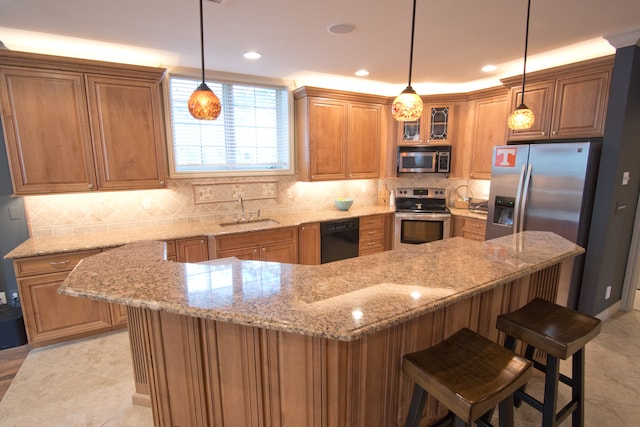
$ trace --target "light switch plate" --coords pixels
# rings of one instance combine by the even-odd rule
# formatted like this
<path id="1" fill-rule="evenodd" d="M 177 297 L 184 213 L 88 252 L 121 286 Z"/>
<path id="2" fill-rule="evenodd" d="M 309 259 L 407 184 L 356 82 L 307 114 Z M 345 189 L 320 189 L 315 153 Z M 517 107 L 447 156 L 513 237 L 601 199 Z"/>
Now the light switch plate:
<path id="1" fill-rule="evenodd" d="M 15 206 L 12 206 L 8 208 L 10 221 L 11 220 L 16 220 L 20 219 L 20 210 L 19 208 Z"/>

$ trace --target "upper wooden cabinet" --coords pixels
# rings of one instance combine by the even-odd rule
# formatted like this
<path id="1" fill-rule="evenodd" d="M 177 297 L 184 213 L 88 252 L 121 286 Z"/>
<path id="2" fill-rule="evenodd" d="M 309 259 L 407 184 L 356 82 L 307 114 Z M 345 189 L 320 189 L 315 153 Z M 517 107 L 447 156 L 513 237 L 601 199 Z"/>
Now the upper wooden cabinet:
<path id="1" fill-rule="evenodd" d="M 379 177 L 381 146 L 385 145 L 386 136 L 382 122 L 383 118 L 382 109 L 386 98 L 360 94 L 306 87 L 294 90 L 296 118 L 296 126 L 297 166 L 300 180 L 314 181 L 374 178 Z"/>
<path id="2" fill-rule="evenodd" d="M 499 145 L 504 145 L 506 141 L 505 137 L 507 126 L 508 108 L 507 93 L 484 98 L 473 101 L 475 111 L 473 124 L 472 147 L 472 152 L 469 177 L 473 179 L 490 179 L 492 166 L 493 147 Z"/>
<path id="3" fill-rule="evenodd" d="M 425 102 L 423 113 L 420 119 L 416 121 L 403 122 L 399 122 L 399 133 L 398 140 L 399 144 L 434 143 L 451 143 L 453 136 L 454 101 L 445 101 L 443 102 Z"/>
<path id="4" fill-rule="evenodd" d="M 0 106 L 14 193 L 20 195 L 106 190 L 162 188 L 166 186 L 165 139 L 161 90 L 165 69 L 151 68 L 1 50 L 0 55 Z"/>
<path id="5" fill-rule="evenodd" d="M 560 139 L 580 137 L 603 137 L 613 61 L 611 57 L 605 57 L 527 75 L 524 103 L 534 112 L 535 122 L 531 129 L 523 130 L 508 130 L 508 139 L 512 141 L 542 139 Z M 504 82 L 511 86 L 509 100 L 510 113 L 522 102 L 522 85 L 511 79 Z"/>

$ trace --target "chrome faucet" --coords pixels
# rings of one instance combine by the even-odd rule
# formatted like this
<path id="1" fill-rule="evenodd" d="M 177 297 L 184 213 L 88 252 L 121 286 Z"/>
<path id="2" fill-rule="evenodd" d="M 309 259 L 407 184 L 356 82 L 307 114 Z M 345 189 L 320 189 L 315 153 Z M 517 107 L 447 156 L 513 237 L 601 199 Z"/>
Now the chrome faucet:
<path id="1" fill-rule="evenodd" d="M 241 209 L 241 221 L 245 221 L 245 211 L 242 196 L 240 196 L 238 200 L 239 200 L 240 205 Z"/>

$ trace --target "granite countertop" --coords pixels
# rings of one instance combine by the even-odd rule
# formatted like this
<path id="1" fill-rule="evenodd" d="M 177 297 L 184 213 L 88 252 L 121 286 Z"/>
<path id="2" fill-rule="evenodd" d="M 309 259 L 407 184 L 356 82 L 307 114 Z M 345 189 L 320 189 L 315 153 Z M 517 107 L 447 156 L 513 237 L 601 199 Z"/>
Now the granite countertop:
<path id="1" fill-rule="evenodd" d="M 4 256 L 13 259 L 83 250 L 103 248 L 111 248 L 135 242 L 153 240 L 167 240 L 203 236 L 211 236 L 292 226 L 296 226 L 306 223 L 315 222 L 377 214 L 394 213 L 395 207 L 374 205 L 355 208 L 346 211 L 340 211 L 336 209 L 299 211 L 293 213 L 264 216 L 277 222 L 258 221 L 226 226 L 221 226 L 219 222 L 203 222 L 171 225 L 158 227 L 147 227 L 96 233 L 77 234 L 61 236 L 30 238 Z"/>
<path id="2" fill-rule="evenodd" d="M 193 264 L 164 261 L 165 244 L 161 242 L 143 242 L 127 245 L 83 259 L 62 284 L 60 292 L 64 294 L 191 316 L 339 340 L 352 340 L 383 329 L 524 276 L 584 252 L 582 248 L 551 232 L 525 232 L 519 235 L 503 237 L 483 242 L 477 242 L 462 238 L 454 238 L 316 266 L 297 265 L 226 258 Z"/>

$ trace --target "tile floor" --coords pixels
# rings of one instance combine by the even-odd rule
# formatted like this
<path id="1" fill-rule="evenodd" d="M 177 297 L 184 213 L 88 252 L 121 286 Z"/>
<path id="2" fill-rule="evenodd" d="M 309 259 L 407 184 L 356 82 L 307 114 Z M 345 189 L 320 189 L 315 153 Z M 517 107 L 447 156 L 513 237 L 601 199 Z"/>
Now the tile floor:
<path id="1" fill-rule="evenodd" d="M 97 337 L 32 350 L 0 403 L 0 427 L 46 426 L 69 426 L 144 427 L 153 425 L 150 409 L 133 405 L 130 398 L 134 390 L 127 332 L 121 331 Z M 637 296 L 635 310 L 627 313 L 620 312 L 604 323 L 601 334 L 587 345 L 586 357 L 587 369 L 585 410 L 587 427 L 636 427 L 640 418 L 640 406 L 637 401 L 640 396 L 640 337 L 640 295 Z M 530 427 L 540 424 L 541 415 L 524 405 L 516 411 L 517 427 Z M 528 390 L 542 392 L 542 377 L 538 374 L 530 383 Z M 569 418 L 562 425 L 570 425 Z"/>

